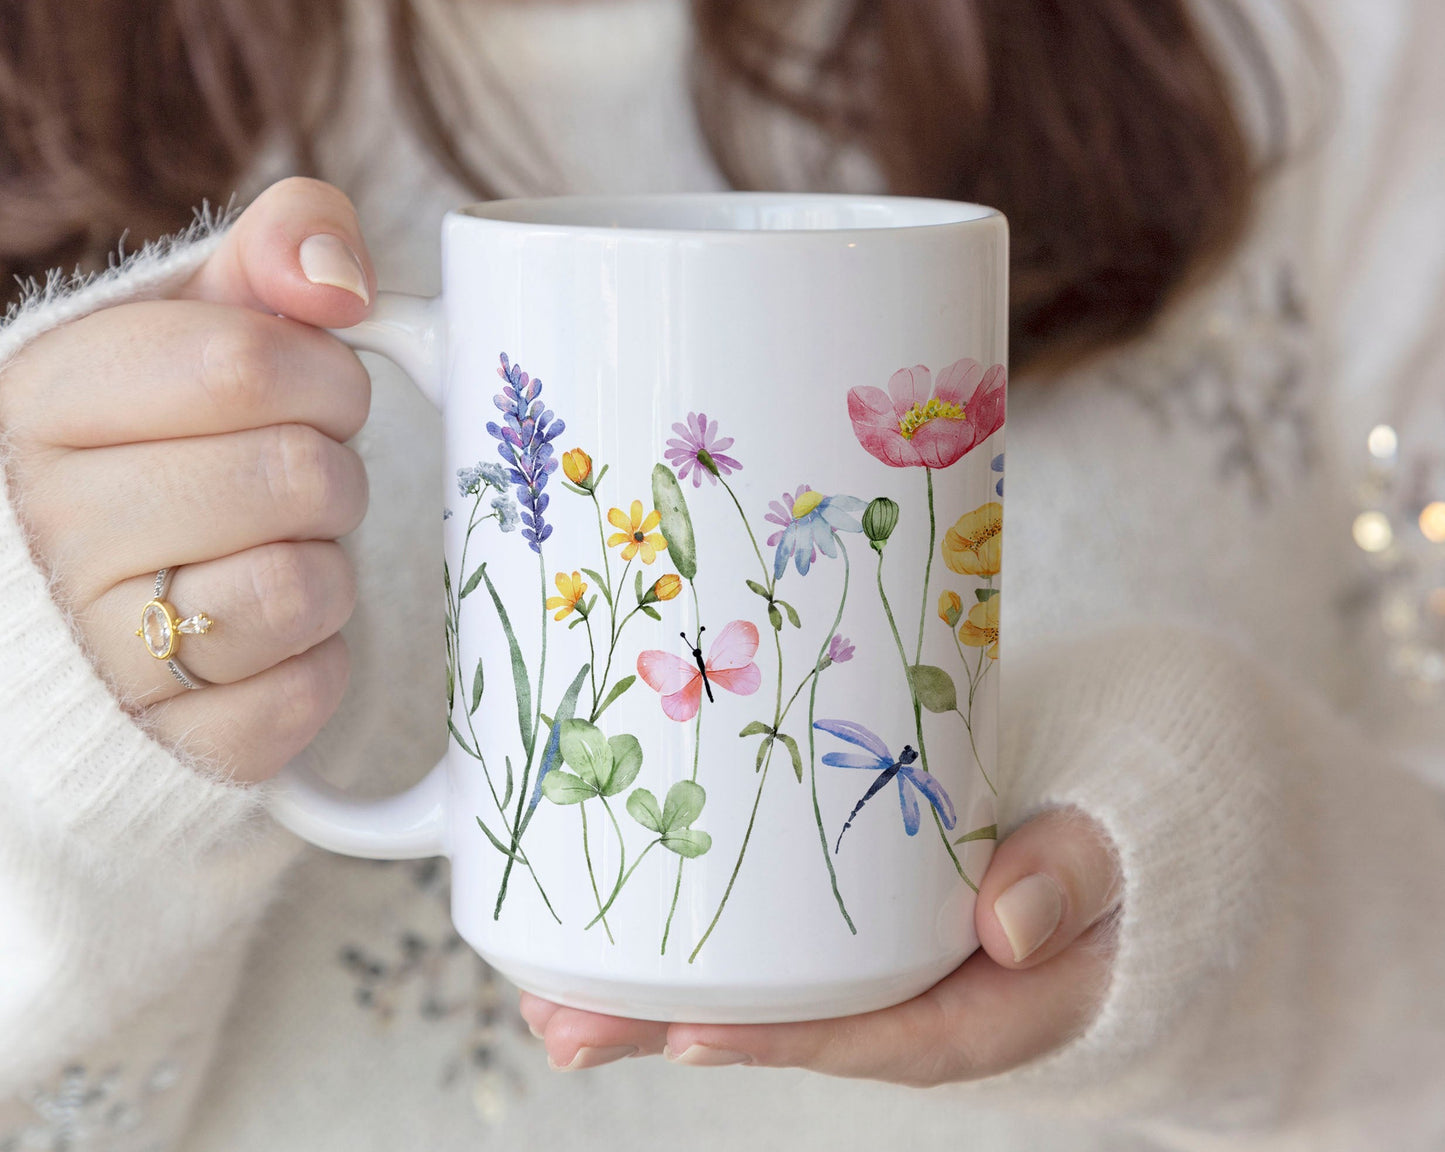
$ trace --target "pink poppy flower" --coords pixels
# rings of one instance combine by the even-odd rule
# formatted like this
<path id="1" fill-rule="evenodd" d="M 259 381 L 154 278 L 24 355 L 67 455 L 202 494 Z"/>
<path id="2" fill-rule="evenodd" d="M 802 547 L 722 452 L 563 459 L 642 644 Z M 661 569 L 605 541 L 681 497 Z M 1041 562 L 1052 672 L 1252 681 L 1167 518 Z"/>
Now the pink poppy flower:
<path id="1" fill-rule="evenodd" d="M 1002 427 L 1005 421 L 1006 369 L 999 364 L 985 370 L 976 360 L 963 359 L 942 371 L 935 385 L 929 368 L 922 366 L 902 370 L 891 378 L 887 392 L 875 387 L 854 388 L 848 395 L 849 415 L 860 443 L 872 455 L 891 467 L 948 468 Z"/>

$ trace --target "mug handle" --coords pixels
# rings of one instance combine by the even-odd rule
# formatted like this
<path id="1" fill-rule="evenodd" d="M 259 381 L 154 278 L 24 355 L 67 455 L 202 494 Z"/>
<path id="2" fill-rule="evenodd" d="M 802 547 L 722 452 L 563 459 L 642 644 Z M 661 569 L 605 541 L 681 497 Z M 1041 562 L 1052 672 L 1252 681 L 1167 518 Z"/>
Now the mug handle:
<path id="1" fill-rule="evenodd" d="M 321 779 L 311 767 L 314 756 L 309 750 L 289 763 L 276 778 L 268 798 L 271 815 L 285 828 L 309 842 L 336 853 L 378 860 L 414 859 L 446 855 L 447 778 L 445 758 L 412 788 L 389 798 L 359 800 Z M 380 292 L 369 319 L 351 328 L 332 333 L 354 349 L 379 353 L 396 363 L 435 406 L 442 407 L 445 357 L 445 326 L 440 297 L 430 298 Z"/>

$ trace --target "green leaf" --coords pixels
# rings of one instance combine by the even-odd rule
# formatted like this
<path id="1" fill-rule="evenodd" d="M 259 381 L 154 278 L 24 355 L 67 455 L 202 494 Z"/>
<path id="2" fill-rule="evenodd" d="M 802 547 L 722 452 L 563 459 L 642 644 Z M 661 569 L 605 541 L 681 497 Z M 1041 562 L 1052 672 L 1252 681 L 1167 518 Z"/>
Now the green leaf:
<path id="1" fill-rule="evenodd" d="M 626 804 L 629 814 L 640 824 L 652 832 L 660 834 L 664 832 L 663 814 L 653 793 L 644 788 L 638 788 L 630 795 Z"/>
<path id="2" fill-rule="evenodd" d="M 598 794 L 598 790 L 590 783 L 561 769 L 553 769 L 542 782 L 542 791 L 546 798 L 559 805 L 572 805 L 582 803 Z"/>
<path id="3" fill-rule="evenodd" d="M 546 726 L 549 730 L 554 727 L 554 721 L 552 717 L 545 713 L 540 714 L 540 723 Z"/>
<path id="4" fill-rule="evenodd" d="M 641 568 L 639 567 L 636 573 L 635 582 L 635 598 L 640 605 L 646 596 L 646 589 L 644 588 L 643 573 Z"/>
<path id="5" fill-rule="evenodd" d="M 583 497 L 590 497 L 591 493 L 571 483 L 571 482 L 563 478 L 562 484 L 567 490 Z"/>
<path id="6" fill-rule="evenodd" d="M 606 737 L 597 727 L 586 721 L 571 718 L 560 724 L 560 750 L 563 761 L 599 793 L 612 775 L 612 755 Z"/>
<path id="7" fill-rule="evenodd" d="M 953 842 L 956 846 L 975 841 L 997 840 L 998 836 L 997 825 L 989 825 L 976 830 L 958 838 Z"/>
<path id="8" fill-rule="evenodd" d="M 530 681 L 524 659 L 509 618 L 501 599 L 483 564 L 477 574 L 484 580 L 493 601 L 509 647 L 518 713 L 518 721 L 521 738 L 529 762 L 534 752 L 536 734 L 532 726 L 532 701 Z"/>
<path id="9" fill-rule="evenodd" d="M 749 579 L 745 582 L 749 589 L 762 598 L 771 602 L 772 597 L 767 588 L 763 585 L 755 581 Z"/>
<path id="10" fill-rule="evenodd" d="M 941 668 L 921 664 L 910 668 L 910 677 L 919 702 L 926 709 L 935 714 L 951 712 L 957 709 L 957 691 L 953 680 L 949 674 Z"/>
<path id="11" fill-rule="evenodd" d="M 772 727 L 766 723 L 759 721 L 754 721 L 745 727 L 740 733 L 740 738 L 746 738 L 757 735 L 767 734 L 772 732 Z"/>
<path id="12" fill-rule="evenodd" d="M 610 608 L 612 605 L 612 598 L 610 593 L 607 588 L 607 582 L 602 575 L 594 570 L 585 568 L 581 570 L 593 581 L 594 585 L 601 593 L 605 597 Z"/>
<path id="13" fill-rule="evenodd" d="M 550 718 L 543 717 L 550 730 L 550 734 L 543 750 L 537 778 L 517 835 L 519 840 L 525 833 L 542 797 L 542 783 L 550 772 L 557 767 L 560 754 L 560 732 L 557 723 Z M 556 722 L 564 722 L 572 719 L 585 681 L 590 671 L 590 664 L 583 664 L 559 704 L 556 715 Z"/>
<path id="14" fill-rule="evenodd" d="M 460 599 L 464 600 L 477 589 L 483 578 L 485 565 L 481 565 L 467 582 L 460 595 Z"/>
<path id="15" fill-rule="evenodd" d="M 803 779 L 803 766 L 799 747 L 795 739 L 788 735 L 780 733 L 777 738 L 786 745 L 789 751 L 797 779 L 801 783 Z"/>
<path id="16" fill-rule="evenodd" d="M 448 728 L 452 735 L 464 752 L 471 756 L 476 757 L 477 753 L 472 749 L 463 735 L 452 720 L 448 718 Z"/>
<path id="17" fill-rule="evenodd" d="M 585 617 L 579 615 L 578 617 L 571 622 L 568 626 L 569 631 L 573 630 L 585 623 Z"/>
<path id="18" fill-rule="evenodd" d="M 510 756 L 505 757 L 506 769 L 505 789 L 502 801 L 502 807 L 506 807 L 510 802 L 513 796 L 514 786 L 514 776 L 512 762 Z"/>
<path id="19" fill-rule="evenodd" d="M 705 805 L 706 797 L 705 790 L 695 782 L 684 780 L 673 784 L 667 795 L 662 816 L 660 831 L 666 835 L 687 828 L 698 819 Z"/>
<path id="20" fill-rule="evenodd" d="M 621 734 L 611 738 L 608 742 L 611 759 L 610 775 L 602 783 L 601 794 L 608 797 L 618 795 L 634 782 L 641 770 L 643 759 L 643 751 L 637 738 L 628 734 Z"/>
<path id="21" fill-rule="evenodd" d="M 668 553 L 681 576 L 690 582 L 696 578 L 698 570 L 696 541 L 692 522 L 683 492 L 675 475 L 666 465 L 659 463 L 653 470 L 652 485 L 654 504 L 661 517 L 661 529 L 668 546 Z"/>
<path id="22" fill-rule="evenodd" d="M 781 632 L 782 628 L 782 615 L 776 603 L 770 603 L 768 606 L 768 615 L 770 623 L 775 631 Z"/>
<path id="23" fill-rule="evenodd" d="M 801 620 L 796 610 L 790 604 L 785 601 L 778 601 L 785 611 L 790 622 L 795 628 L 801 628 Z"/>
<path id="24" fill-rule="evenodd" d="M 475 715 L 479 707 L 484 691 L 484 672 L 483 661 L 479 658 L 473 681 L 470 715 Z"/>
<path id="25" fill-rule="evenodd" d="M 999 589 L 985 588 L 974 591 L 978 602 L 985 603 L 999 595 Z"/>
<path id="26" fill-rule="evenodd" d="M 586 616 L 590 616 L 594 608 L 598 598 L 597 594 L 595 594 L 587 601 L 583 615 Z"/>
<path id="27" fill-rule="evenodd" d="M 596 476 L 592 481 L 594 489 L 601 484 L 602 480 L 610 469 L 610 463 L 603 466 Z"/>
<path id="28" fill-rule="evenodd" d="M 697 858 L 707 853 L 712 846 L 712 838 L 706 831 L 686 829 L 662 836 L 661 843 L 664 848 L 686 858 Z"/>
<path id="29" fill-rule="evenodd" d="M 599 707 L 596 714 L 598 718 L 618 699 L 628 691 L 637 681 L 637 675 L 631 675 L 617 682 Z"/>
<path id="30" fill-rule="evenodd" d="M 761 771 L 765 757 L 775 738 L 771 733 L 768 738 L 761 741 L 759 746 L 755 764 L 755 772 Z"/>
<path id="31" fill-rule="evenodd" d="M 650 605 L 644 605 L 641 610 L 647 616 L 656 621 L 661 621 L 662 617 L 658 610 Z"/>
<path id="32" fill-rule="evenodd" d="M 524 857 L 519 853 L 515 853 L 493 833 L 481 819 L 477 816 L 477 823 L 495 848 L 506 856 L 525 866 L 526 862 Z"/>

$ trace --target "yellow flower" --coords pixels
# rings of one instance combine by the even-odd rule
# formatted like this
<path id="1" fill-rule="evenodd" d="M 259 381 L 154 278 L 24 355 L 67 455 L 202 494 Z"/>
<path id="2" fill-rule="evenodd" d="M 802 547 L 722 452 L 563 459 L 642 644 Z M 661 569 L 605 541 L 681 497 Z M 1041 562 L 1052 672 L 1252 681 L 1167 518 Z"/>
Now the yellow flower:
<path id="1" fill-rule="evenodd" d="M 564 474 L 568 480 L 579 487 L 584 486 L 591 476 L 593 464 L 591 457 L 582 449 L 578 448 L 565 453 L 562 460 Z"/>
<path id="2" fill-rule="evenodd" d="M 963 615 L 963 603 L 959 594 L 952 591 L 945 591 L 940 597 L 938 607 L 939 617 L 951 628 L 957 626 Z"/>
<path id="3" fill-rule="evenodd" d="M 554 621 L 561 621 L 578 609 L 588 590 L 588 584 L 582 580 L 580 572 L 573 572 L 570 577 L 564 573 L 558 573 L 555 578 L 555 584 L 561 595 L 547 600 L 546 605 L 547 610 L 557 610 Z"/>
<path id="4" fill-rule="evenodd" d="M 995 595 L 985 602 L 974 605 L 958 632 L 960 641 L 967 646 L 988 649 L 987 654 L 990 659 L 997 659 L 999 654 L 999 620 L 1001 596 Z"/>
<path id="5" fill-rule="evenodd" d="M 652 589 L 653 594 L 658 601 L 669 601 L 676 598 L 682 591 L 682 581 L 679 575 L 670 573 L 658 579 Z"/>
<path id="6" fill-rule="evenodd" d="M 608 539 L 608 547 L 622 546 L 621 556 L 624 561 L 630 561 L 640 554 L 643 563 L 649 565 L 655 561 L 657 553 L 667 548 L 666 539 L 656 531 L 661 521 L 660 513 L 655 510 L 645 514 L 643 503 L 634 500 L 629 513 L 615 507 L 608 514 L 609 523 L 620 530 Z"/>
<path id="7" fill-rule="evenodd" d="M 943 556 L 948 567 L 956 573 L 973 576 L 992 576 L 999 573 L 1001 564 L 1002 505 L 992 501 L 960 518 L 946 534 L 942 547 Z"/>

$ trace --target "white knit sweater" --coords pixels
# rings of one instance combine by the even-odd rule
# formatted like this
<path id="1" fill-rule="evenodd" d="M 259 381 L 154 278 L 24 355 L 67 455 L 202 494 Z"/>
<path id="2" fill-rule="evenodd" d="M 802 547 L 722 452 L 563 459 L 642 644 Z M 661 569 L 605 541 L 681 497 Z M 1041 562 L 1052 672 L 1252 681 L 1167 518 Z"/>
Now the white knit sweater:
<path id="1" fill-rule="evenodd" d="M 1396 592 L 1350 541 L 1370 428 L 1386 419 L 1404 429 L 1401 451 L 1418 462 L 1445 456 L 1445 426 L 1424 434 L 1445 390 L 1445 69 L 1445 9 L 1435 0 L 1335 0 L 1315 6 L 1342 63 L 1343 101 L 1333 141 L 1278 184 L 1258 236 L 1219 283 L 1179 307 L 1152 337 L 1070 380 L 1020 382 L 1010 405 L 1006 827 L 1052 804 L 1076 804 L 1104 823 L 1120 849 L 1127 885 L 1114 975 L 1099 1018 L 1065 1049 L 993 1082 L 927 1093 L 746 1068 L 704 1072 L 637 1060 L 591 1073 L 554 1076 L 516 1016 L 511 993 L 449 933 L 443 864 L 374 865 L 305 851 L 267 820 L 259 794 L 215 779 L 135 726 L 96 675 L 28 552 L 14 508 L 0 499 L 0 1149 L 366 1152 L 394 1148 L 719 1148 L 1257 1148 L 1426 1150 L 1445 1146 L 1445 804 L 1409 764 L 1445 779 L 1445 736 L 1384 667 L 1389 638 L 1360 589 Z M 452 45 L 500 60 L 561 184 L 574 191 L 701 189 L 722 185 L 691 120 L 685 85 L 687 25 L 681 0 L 616 0 L 606 3 L 454 7 Z M 414 776 L 443 746 L 442 661 L 411 637 L 441 632 L 436 418 L 387 365 L 377 364 L 374 415 L 359 444 L 372 477 L 372 513 L 349 544 L 360 568 L 362 606 L 348 630 L 355 666 L 351 695 L 315 747 L 329 770 L 387 789 Z M 328 175 L 356 195 L 385 286 L 436 289 L 435 225 L 460 197 L 402 130 L 378 67 L 368 68 L 325 152 Z M 40 332 L 120 300 L 164 295 L 205 257 L 215 238 L 193 234 L 88 284 L 52 284 L 0 329 L 0 367 Z"/>

